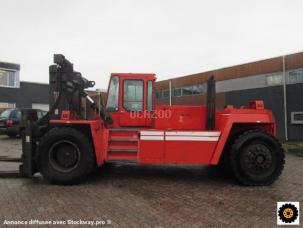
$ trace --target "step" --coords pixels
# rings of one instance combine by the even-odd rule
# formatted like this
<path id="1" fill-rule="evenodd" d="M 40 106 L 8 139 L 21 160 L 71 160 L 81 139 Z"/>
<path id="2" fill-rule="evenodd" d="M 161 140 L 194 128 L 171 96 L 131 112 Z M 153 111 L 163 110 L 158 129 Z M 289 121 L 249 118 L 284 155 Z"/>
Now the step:
<path id="1" fill-rule="evenodd" d="M 107 161 L 126 161 L 124 160 L 131 161 L 137 161 L 137 154 L 135 153 L 131 153 L 115 152 L 113 153 L 111 152 L 110 151 L 107 157 Z"/>
<path id="2" fill-rule="evenodd" d="M 22 162 L 22 159 L 21 158 L 11 157 L 4 156 L 0 156 L 0 162 Z"/>
<path id="3" fill-rule="evenodd" d="M 114 142 L 136 142 L 138 141 L 138 137 L 125 137 L 113 136 L 109 138 L 109 141 Z"/>
<path id="4" fill-rule="evenodd" d="M 128 130 L 122 129 L 121 131 L 121 128 L 117 128 L 117 130 L 115 129 L 110 129 L 109 134 L 110 139 L 112 137 L 131 138 L 138 138 L 139 132 L 138 133 L 137 129 L 133 130 Z"/>
<path id="5" fill-rule="evenodd" d="M 110 128 L 109 131 L 112 132 L 137 132 L 140 130 L 136 128 Z"/>
<path id="6" fill-rule="evenodd" d="M 137 148 L 108 148 L 108 151 L 111 152 L 122 152 L 133 153 L 137 153 L 138 149 L 137 151 Z"/>
<path id="7" fill-rule="evenodd" d="M 20 170 L 7 170 L 3 171 L 0 171 L 0 178 L 17 178 L 22 177 L 22 176 L 19 171 Z"/>

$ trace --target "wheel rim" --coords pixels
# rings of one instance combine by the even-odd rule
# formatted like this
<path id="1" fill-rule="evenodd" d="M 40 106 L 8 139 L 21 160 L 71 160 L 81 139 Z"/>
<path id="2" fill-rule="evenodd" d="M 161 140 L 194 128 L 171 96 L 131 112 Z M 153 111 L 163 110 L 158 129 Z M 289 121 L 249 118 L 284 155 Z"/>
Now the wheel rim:
<path id="1" fill-rule="evenodd" d="M 56 170 L 62 172 L 69 172 L 76 168 L 78 166 L 80 159 L 80 151 L 77 145 L 74 143 L 68 140 L 61 140 L 53 144 L 49 151 L 49 160 L 52 167 Z"/>
<path id="2" fill-rule="evenodd" d="M 245 173 L 252 176 L 257 176 L 259 177 L 266 176 L 272 173 L 274 168 L 275 161 L 275 157 L 273 155 L 273 151 L 266 145 L 260 143 L 258 144 L 252 144 L 246 147 L 243 151 L 242 155 L 240 159 L 240 164 Z"/>

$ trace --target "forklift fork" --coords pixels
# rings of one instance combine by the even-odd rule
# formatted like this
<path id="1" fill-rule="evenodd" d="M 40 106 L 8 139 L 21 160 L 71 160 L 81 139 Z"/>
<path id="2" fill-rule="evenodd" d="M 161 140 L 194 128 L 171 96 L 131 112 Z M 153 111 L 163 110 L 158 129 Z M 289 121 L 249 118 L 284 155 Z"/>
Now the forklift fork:
<path id="1" fill-rule="evenodd" d="M 21 158 L 22 162 L 20 166 L 19 167 L 19 172 L 22 177 L 32 177 L 32 176 L 34 173 L 34 166 L 35 162 L 34 161 L 34 157 L 33 150 L 35 149 L 35 145 L 33 135 L 34 124 L 30 124 L 26 126 L 25 133 L 22 137 L 22 154 Z"/>
<path id="2" fill-rule="evenodd" d="M 0 162 L 4 162 L 6 163 L 10 162 L 15 163 L 21 163 L 19 166 L 19 170 L 0 170 L 0 177 L 4 177 L 2 178 L 9 177 L 30 177 L 33 175 L 34 167 L 34 161 L 33 150 L 32 150 L 34 147 L 32 139 L 33 132 L 33 128 L 32 124 L 31 124 L 26 127 L 24 135 L 21 135 L 22 139 L 22 153 L 21 157 L 0 156 Z"/>

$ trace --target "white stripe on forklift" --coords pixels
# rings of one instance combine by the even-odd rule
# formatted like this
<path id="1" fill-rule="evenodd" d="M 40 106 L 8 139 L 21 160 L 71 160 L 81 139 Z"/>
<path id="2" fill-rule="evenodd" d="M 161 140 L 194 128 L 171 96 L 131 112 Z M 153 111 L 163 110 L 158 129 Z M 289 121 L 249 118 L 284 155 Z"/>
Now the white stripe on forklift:
<path id="1" fill-rule="evenodd" d="M 140 140 L 151 140 L 155 141 L 156 140 L 163 141 L 164 140 L 164 136 L 152 135 L 141 135 L 140 138 Z"/>
<path id="2" fill-rule="evenodd" d="M 221 132 L 206 131 L 170 131 L 166 132 L 162 131 L 141 131 L 140 134 L 140 139 L 143 140 L 163 141 L 164 139 L 164 133 L 165 135 L 165 140 L 170 141 L 218 141 L 220 136 Z"/>
<path id="3" fill-rule="evenodd" d="M 201 137 L 197 136 L 166 136 L 165 140 L 166 139 L 168 141 L 218 141 L 219 137 L 210 137 L 206 136 L 205 138 L 205 136 Z"/>
<path id="4" fill-rule="evenodd" d="M 164 135 L 164 131 L 140 131 L 140 135 L 142 136 L 143 135 L 149 136 L 158 135 L 163 136 Z"/>
<path id="5" fill-rule="evenodd" d="M 166 136 L 201 136 L 216 137 L 220 136 L 221 132 L 204 131 L 167 131 L 169 132 L 165 132 Z"/>

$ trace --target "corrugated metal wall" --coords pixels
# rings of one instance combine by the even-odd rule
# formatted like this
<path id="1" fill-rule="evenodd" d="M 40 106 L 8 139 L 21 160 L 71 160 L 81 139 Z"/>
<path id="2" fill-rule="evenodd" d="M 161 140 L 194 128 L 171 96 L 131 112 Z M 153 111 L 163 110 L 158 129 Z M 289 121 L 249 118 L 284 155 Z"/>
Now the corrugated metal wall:
<path id="1" fill-rule="evenodd" d="M 271 85 L 266 84 L 266 77 L 269 75 L 280 75 L 282 80 L 283 75 L 283 56 L 273 58 L 245 64 L 215 70 L 171 79 L 157 82 L 156 85 L 156 91 L 168 89 L 171 82 L 171 89 L 201 84 L 206 83 L 209 77 L 214 76 L 217 81 L 217 89 L 218 89 L 216 105 L 217 109 L 223 109 L 226 104 L 230 104 L 236 106 L 246 105 L 250 100 L 259 99 L 264 100 L 265 107 L 273 111 L 278 125 L 278 135 L 281 139 L 285 137 L 284 117 L 284 97 L 283 84 Z M 294 140 L 303 140 L 303 125 L 292 124 L 290 117 L 292 112 L 303 111 L 303 102 L 297 99 L 303 97 L 303 83 L 294 84 L 287 81 L 286 91 L 287 115 L 287 123 L 289 139 Z M 171 101 L 172 105 L 201 105 L 206 103 L 205 94 L 197 94 L 199 95 L 172 96 Z M 287 77 L 289 70 L 303 68 L 303 52 L 285 56 L 285 72 Z M 169 104 L 169 97 L 156 99 L 156 104 Z"/>

